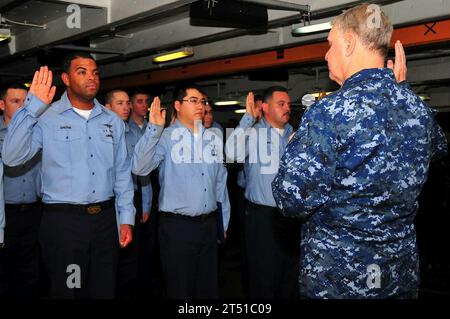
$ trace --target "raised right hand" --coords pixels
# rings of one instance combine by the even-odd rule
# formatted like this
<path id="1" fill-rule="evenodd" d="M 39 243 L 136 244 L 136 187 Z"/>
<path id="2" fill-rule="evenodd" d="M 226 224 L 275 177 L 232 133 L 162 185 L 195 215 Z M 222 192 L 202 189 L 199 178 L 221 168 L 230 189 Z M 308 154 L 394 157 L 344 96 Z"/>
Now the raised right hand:
<path id="1" fill-rule="evenodd" d="M 42 66 L 39 70 L 35 72 L 32 83 L 30 87 L 29 92 L 38 98 L 48 106 L 52 101 L 56 91 L 56 87 L 52 85 L 52 71 L 46 66 Z"/>
<path id="2" fill-rule="evenodd" d="M 150 116 L 149 114 L 150 123 L 154 125 L 165 126 L 166 110 L 161 110 L 161 105 L 159 97 L 156 96 L 153 101 L 150 108 Z"/>
<path id="3" fill-rule="evenodd" d="M 251 92 L 249 92 L 247 96 L 246 103 L 246 112 L 256 119 L 257 120 L 259 120 L 261 116 L 261 110 L 256 107 L 254 99 L 254 94 Z"/>
<path id="4" fill-rule="evenodd" d="M 402 43 L 398 40 L 397 40 L 395 44 L 395 62 L 391 60 L 387 60 L 387 67 L 393 70 L 397 83 L 399 83 L 406 80 L 407 70 L 406 61 L 406 57 Z"/>

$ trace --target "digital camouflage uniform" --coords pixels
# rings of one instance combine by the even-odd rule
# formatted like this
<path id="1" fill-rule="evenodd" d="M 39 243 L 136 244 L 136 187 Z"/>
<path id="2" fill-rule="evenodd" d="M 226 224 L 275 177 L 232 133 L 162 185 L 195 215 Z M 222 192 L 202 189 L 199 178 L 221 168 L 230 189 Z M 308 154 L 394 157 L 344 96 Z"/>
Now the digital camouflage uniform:
<path id="1" fill-rule="evenodd" d="M 417 198 L 427 177 L 430 160 L 435 153 L 445 152 L 447 147 L 445 136 L 434 120 L 431 109 L 422 102 L 405 83 L 397 84 L 393 72 L 388 69 L 366 69 L 355 74 L 346 80 L 341 89 L 317 102 L 305 112 L 301 125 L 282 158 L 278 174 L 272 184 L 275 200 L 282 213 L 287 216 L 304 218 L 305 222 L 302 229 L 300 276 L 300 295 L 312 298 L 382 298 L 418 290 L 419 272 L 415 230 L 413 222 L 418 207 Z"/>

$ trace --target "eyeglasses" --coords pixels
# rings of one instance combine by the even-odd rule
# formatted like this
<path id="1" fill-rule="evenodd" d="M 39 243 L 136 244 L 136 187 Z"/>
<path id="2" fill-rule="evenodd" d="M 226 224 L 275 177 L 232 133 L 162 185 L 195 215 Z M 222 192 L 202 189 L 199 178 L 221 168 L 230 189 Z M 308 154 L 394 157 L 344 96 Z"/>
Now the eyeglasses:
<path id="1" fill-rule="evenodd" d="M 209 105 L 209 102 L 205 99 L 200 99 L 196 97 L 191 97 L 187 99 L 183 99 L 180 101 L 189 102 L 191 104 L 195 105 L 202 104 L 204 106 Z"/>

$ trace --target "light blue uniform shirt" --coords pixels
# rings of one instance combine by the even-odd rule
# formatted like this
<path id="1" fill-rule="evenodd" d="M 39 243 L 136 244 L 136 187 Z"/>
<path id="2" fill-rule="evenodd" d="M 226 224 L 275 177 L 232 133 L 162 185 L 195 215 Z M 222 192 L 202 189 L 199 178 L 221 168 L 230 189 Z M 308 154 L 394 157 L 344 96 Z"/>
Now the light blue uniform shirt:
<path id="1" fill-rule="evenodd" d="M 133 187 L 131 175 L 130 162 L 127 158 L 127 154 L 125 138 L 125 124 L 111 111 L 107 109 L 95 100 L 92 112 L 87 120 L 75 112 L 65 91 L 62 97 L 48 108 L 41 100 L 29 93 L 26 98 L 25 105 L 15 113 L 8 128 L 8 133 L 5 138 L 3 146 L 3 162 L 9 166 L 17 166 L 29 160 L 42 148 L 42 168 L 41 173 L 43 202 L 50 203 L 88 204 L 105 201 L 115 196 L 117 207 L 119 211 L 119 223 L 134 225 Z"/>
<path id="2" fill-rule="evenodd" d="M 153 194 L 150 175 L 144 176 L 137 176 L 133 174 L 132 175 L 134 186 L 134 190 L 137 191 L 138 189 L 138 178 L 141 185 L 142 207 L 144 212 L 150 213 L 152 204 L 152 198 Z M 129 160 L 131 161 L 135 146 L 141 137 L 144 135 L 148 123 L 145 119 L 142 129 L 136 124 L 134 120 L 130 118 L 127 126 L 125 135 L 128 153 Z"/>
<path id="3" fill-rule="evenodd" d="M 250 114 L 245 113 L 239 124 L 227 140 L 225 147 L 227 157 L 233 161 L 244 162 L 245 184 L 245 198 L 254 203 L 267 206 L 276 207 L 276 204 L 272 192 L 271 184 L 276 175 L 279 166 L 279 162 L 283 154 L 293 129 L 289 123 L 284 126 L 284 132 L 280 135 L 274 127 L 273 129 L 263 116 L 258 122 Z"/>
<path id="4" fill-rule="evenodd" d="M 214 121 L 213 122 L 211 128 L 215 128 L 220 130 L 223 136 L 224 133 L 224 130 L 222 126 L 218 123 Z"/>
<path id="5" fill-rule="evenodd" d="M 244 189 L 246 188 L 246 182 L 245 173 L 244 169 L 241 169 L 238 173 L 237 178 L 237 182 L 238 186 L 239 186 Z"/>
<path id="6" fill-rule="evenodd" d="M 31 160 L 24 164 L 14 167 L 4 167 L 4 199 L 6 204 L 17 204 L 32 203 L 38 201 L 39 197 L 41 197 L 40 190 L 40 166 L 41 154 L 39 151 Z M 3 142 L 7 132 L 7 126 L 5 125 L 4 118 L 0 118 L 0 149 L 2 148 Z"/>
<path id="7" fill-rule="evenodd" d="M 161 126 L 153 125 L 148 125 L 146 132 L 135 147 L 133 162 L 133 172 L 137 175 L 147 175 L 159 166 L 159 179 L 161 187 L 159 198 L 159 210 L 190 216 L 195 216 L 210 213 L 217 209 L 217 202 L 221 202 L 224 230 L 227 231 L 230 215 L 230 206 L 227 188 L 227 172 L 223 164 L 222 154 L 223 150 L 223 142 L 210 130 L 206 130 L 201 126 L 201 134 L 194 134 L 177 120 L 174 124 L 165 129 Z M 193 154 L 196 147 L 201 147 L 202 161 L 195 162 Z M 185 161 L 181 162 L 179 154 L 185 154 Z"/>

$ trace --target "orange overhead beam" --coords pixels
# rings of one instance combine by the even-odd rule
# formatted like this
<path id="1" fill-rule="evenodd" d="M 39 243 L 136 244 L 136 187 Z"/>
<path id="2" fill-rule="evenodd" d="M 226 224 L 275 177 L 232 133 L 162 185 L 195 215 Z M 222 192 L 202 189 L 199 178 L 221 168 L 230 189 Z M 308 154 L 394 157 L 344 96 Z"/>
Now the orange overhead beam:
<path id="1" fill-rule="evenodd" d="M 272 67 L 300 63 L 318 61 L 322 61 L 328 47 L 327 43 L 320 43 L 305 45 L 281 50 L 282 56 L 276 50 L 260 53 L 194 64 L 162 70 L 153 70 L 139 74 L 123 76 L 104 80 L 102 82 L 102 89 L 107 90 L 117 88 L 123 88 L 135 86 L 150 85 L 154 85 L 185 80 L 207 76 L 214 76 L 245 71 Z"/>
<path id="2" fill-rule="evenodd" d="M 405 47 L 416 46 L 421 46 L 434 43 L 445 42 L 450 41 L 450 20 L 445 20 L 432 22 L 396 29 L 394 31 L 392 38 L 391 46 L 393 47 L 393 45 L 396 40 L 400 40 Z"/>
<path id="3" fill-rule="evenodd" d="M 322 43 L 309 44 L 278 50 L 274 50 L 266 52 L 204 62 L 161 70 L 153 70 L 137 74 L 111 78 L 102 81 L 102 89 L 107 90 L 115 88 L 124 88 L 136 86 L 153 85 L 161 84 L 209 76 L 214 76 L 265 68 L 280 66 L 323 61 L 328 47 L 327 41 Z M 450 19 L 401 28 L 394 30 L 391 46 L 391 48 L 396 40 L 400 40 L 405 47 L 422 46 L 423 45 L 450 41 Z"/>

